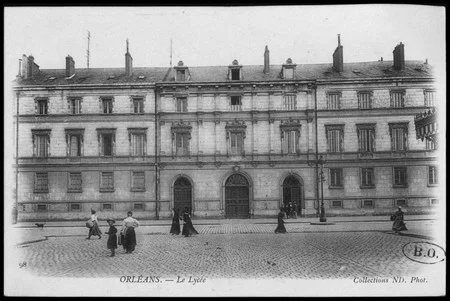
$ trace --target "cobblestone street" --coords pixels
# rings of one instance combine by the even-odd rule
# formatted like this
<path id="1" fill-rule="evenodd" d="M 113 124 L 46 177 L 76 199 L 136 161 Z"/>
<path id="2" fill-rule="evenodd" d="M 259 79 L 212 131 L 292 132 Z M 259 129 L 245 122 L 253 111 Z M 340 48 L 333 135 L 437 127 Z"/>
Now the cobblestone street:
<path id="1" fill-rule="evenodd" d="M 323 232 L 325 233 L 251 234 L 201 234 L 197 236 L 186 238 L 182 236 L 138 234 L 138 245 L 134 254 L 125 254 L 120 245 L 116 257 L 110 258 L 106 245 L 106 238 L 86 240 L 84 236 L 60 237 L 51 237 L 47 240 L 17 247 L 18 263 L 27 263 L 23 270 L 41 277 L 118 277 L 126 275 L 159 276 L 162 281 L 176 279 L 177 275 L 186 276 L 191 275 L 209 278 L 262 278 L 331 279 L 338 279 L 360 277 L 379 277 L 406 276 L 430 272 L 430 266 L 411 261 L 402 252 L 402 246 L 410 242 L 423 240 L 411 237 L 395 235 L 385 232 Z"/>

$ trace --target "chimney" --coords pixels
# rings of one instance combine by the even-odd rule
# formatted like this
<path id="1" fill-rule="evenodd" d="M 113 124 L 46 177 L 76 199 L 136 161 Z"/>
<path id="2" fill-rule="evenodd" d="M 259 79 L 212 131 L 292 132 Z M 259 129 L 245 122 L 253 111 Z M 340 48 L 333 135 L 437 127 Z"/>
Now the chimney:
<path id="1" fill-rule="evenodd" d="M 333 54 L 333 69 L 338 72 L 343 72 L 343 46 L 341 46 L 340 39 L 340 34 L 338 34 L 338 45 Z"/>
<path id="2" fill-rule="evenodd" d="M 264 58 L 264 73 L 268 74 L 270 70 L 269 65 L 270 67 L 269 60 L 269 52 L 267 44 L 265 47 Z"/>
<path id="3" fill-rule="evenodd" d="M 393 56 L 394 64 L 393 66 L 395 70 L 404 70 L 405 68 L 404 49 L 404 43 L 403 45 L 401 41 L 400 44 L 395 47 L 393 52 Z"/>
<path id="4" fill-rule="evenodd" d="M 75 63 L 73 59 L 69 54 L 66 58 L 66 77 L 70 77 L 75 74 Z"/>
<path id="5" fill-rule="evenodd" d="M 28 58 L 25 54 L 22 57 L 22 65 L 21 69 L 22 71 L 21 73 L 23 78 L 25 79 L 29 79 L 33 78 L 36 74 L 40 72 L 39 70 L 39 66 L 35 63 L 34 62 L 34 58 L 31 54 Z"/>
<path id="6" fill-rule="evenodd" d="M 18 75 L 16 76 L 21 77 L 22 75 L 22 59 L 19 59 L 19 66 Z"/>
<path id="7" fill-rule="evenodd" d="M 127 48 L 125 49 L 127 50 L 125 56 L 125 72 L 127 77 L 131 76 L 133 72 L 132 71 L 132 60 L 133 60 L 130 53 L 129 52 L 129 47 L 128 38 L 126 41 Z"/>

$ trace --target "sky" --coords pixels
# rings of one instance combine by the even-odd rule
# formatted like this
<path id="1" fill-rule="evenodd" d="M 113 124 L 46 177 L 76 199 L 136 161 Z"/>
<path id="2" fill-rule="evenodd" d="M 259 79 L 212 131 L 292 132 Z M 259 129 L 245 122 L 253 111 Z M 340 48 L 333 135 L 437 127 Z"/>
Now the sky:
<path id="1" fill-rule="evenodd" d="M 246 7 L 44 7 L 5 7 L 5 64 L 12 67 L 9 78 L 14 78 L 18 70 L 18 60 L 22 54 L 33 55 L 41 69 L 65 69 L 65 56 L 70 55 L 74 58 L 76 67 L 86 68 L 87 34 L 91 33 L 90 52 L 90 68 L 125 67 L 126 39 L 129 39 L 129 47 L 135 67 L 169 67 L 172 39 L 172 61 L 174 66 L 180 59 L 188 66 L 229 65 L 235 58 L 243 65 L 262 65 L 265 45 L 270 49 L 270 64 L 281 64 L 291 57 L 296 64 L 315 63 L 331 63 L 333 52 L 337 45 L 337 35 L 341 34 L 341 43 L 344 47 L 344 62 L 378 61 L 380 57 L 391 61 L 393 48 L 402 41 L 405 46 L 405 56 L 407 60 L 428 60 L 432 64 L 445 58 L 445 12 L 443 7 L 404 5 L 345 5 L 339 6 L 268 6 Z"/>

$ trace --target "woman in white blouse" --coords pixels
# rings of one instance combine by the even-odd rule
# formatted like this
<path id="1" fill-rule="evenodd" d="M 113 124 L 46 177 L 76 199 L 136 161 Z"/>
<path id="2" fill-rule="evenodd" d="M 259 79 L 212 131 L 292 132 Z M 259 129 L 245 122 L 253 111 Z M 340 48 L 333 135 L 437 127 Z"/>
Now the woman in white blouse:
<path id="1" fill-rule="evenodd" d="M 98 225 L 98 220 L 96 215 L 96 211 L 91 209 L 91 217 L 90 221 L 92 222 L 92 227 L 89 228 L 89 231 L 88 238 L 85 239 L 90 239 L 91 236 L 99 236 L 99 239 L 101 239 L 101 235 L 102 233 Z"/>
<path id="2" fill-rule="evenodd" d="M 122 244 L 127 253 L 131 253 L 135 250 L 136 242 L 136 236 L 134 228 L 139 227 L 139 222 L 135 219 L 132 217 L 132 213 L 130 210 L 127 214 L 127 219 L 126 217 L 123 221 L 123 225 L 121 231 L 121 235 L 123 235 L 123 240 Z"/>

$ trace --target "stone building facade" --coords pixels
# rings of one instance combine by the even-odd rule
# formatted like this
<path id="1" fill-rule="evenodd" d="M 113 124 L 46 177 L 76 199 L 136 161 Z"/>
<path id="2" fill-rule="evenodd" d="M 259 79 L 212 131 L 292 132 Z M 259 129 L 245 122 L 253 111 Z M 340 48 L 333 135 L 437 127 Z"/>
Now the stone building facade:
<path id="1" fill-rule="evenodd" d="M 287 204 L 295 206 L 300 217 L 317 215 L 322 197 L 327 215 L 362 215 L 387 214 L 401 204 L 408 213 L 427 213 L 435 210 L 438 198 L 437 156 L 434 145 L 416 139 L 413 116 L 430 107 L 430 99 L 434 97 L 432 70 L 427 63 L 404 60 L 404 44 L 399 44 L 394 50 L 394 60 L 362 63 L 343 63 L 343 46 L 339 43 L 333 55 L 333 64 L 296 64 L 289 58 L 283 65 L 269 65 L 269 48 L 264 51 L 264 65 L 251 66 L 239 64 L 236 59 L 228 66 L 192 67 L 180 61 L 174 68 L 133 68 L 131 56 L 127 50 L 124 69 L 76 69 L 72 57 L 66 57 L 66 70 L 39 70 L 32 57 L 23 56 L 21 71 L 14 89 L 14 96 L 18 104 L 18 188 L 17 199 L 19 220 L 56 219 L 85 219 L 91 209 L 98 210 L 101 216 L 120 218 L 130 209 L 139 218 L 171 218 L 172 209 L 189 207 L 195 218 L 248 218 L 274 215 Z M 322 169 L 324 177 L 322 196 L 319 173 Z M 324 165 L 317 164 L 320 156 L 326 161 Z"/>

